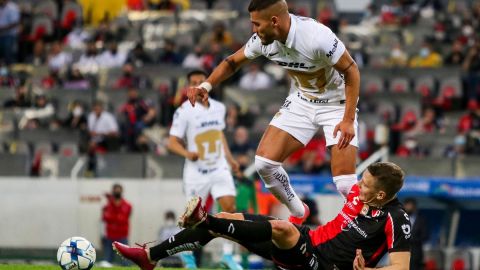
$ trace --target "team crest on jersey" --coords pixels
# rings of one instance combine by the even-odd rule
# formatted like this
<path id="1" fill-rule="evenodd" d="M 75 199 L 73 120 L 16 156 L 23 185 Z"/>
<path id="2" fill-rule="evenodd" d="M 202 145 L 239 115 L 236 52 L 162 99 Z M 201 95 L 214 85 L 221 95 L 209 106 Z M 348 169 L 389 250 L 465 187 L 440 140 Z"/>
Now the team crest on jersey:
<path id="1" fill-rule="evenodd" d="M 362 209 L 361 212 L 361 214 L 365 216 L 367 215 L 369 210 L 369 206 L 366 204 L 365 204 Z"/>
<path id="2" fill-rule="evenodd" d="M 372 209 L 371 216 L 374 217 L 379 217 L 382 213 L 382 211 L 380 210 L 374 209 L 373 211 Z"/>

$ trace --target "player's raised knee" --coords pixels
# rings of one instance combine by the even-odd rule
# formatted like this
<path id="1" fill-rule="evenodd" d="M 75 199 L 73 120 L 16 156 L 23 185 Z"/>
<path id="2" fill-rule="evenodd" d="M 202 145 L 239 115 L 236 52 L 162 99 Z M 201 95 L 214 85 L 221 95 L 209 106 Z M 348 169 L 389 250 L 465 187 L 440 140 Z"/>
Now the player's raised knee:
<path id="1" fill-rule="evenodd" d="M 285 236 L 290 234 L 296 230 L 295 226 L 291 223 L 285 220 L 271 220 L 270 222 L 272 226 L 272 234 L 275 235 L 281 235 Z"/>

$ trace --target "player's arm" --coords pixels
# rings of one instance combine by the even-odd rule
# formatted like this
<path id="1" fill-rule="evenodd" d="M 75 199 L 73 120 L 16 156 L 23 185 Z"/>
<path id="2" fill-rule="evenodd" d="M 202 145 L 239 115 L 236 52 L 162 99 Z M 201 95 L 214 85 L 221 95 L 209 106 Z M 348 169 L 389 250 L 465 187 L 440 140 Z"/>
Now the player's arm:
<path id="1" fill-rule="evenodd" d="M 180 138 L 170 134 L 167 146 L 168 150 L 178 155 L 188 159 L 192 161 L 196 161 L 198 159 L 198 155 L 197 153 L 189 152 L 186 148 L 183 140 Z"/>
<path id="2" fill-rule="evenodd" d="M 236 160 L 234 158 L 229 148 L 229 146 L 224 133 L 222 131 L 222 144 L 223 142 L 225 156 L 231 168 L 234 173 L 239 174 L 240 172 L 240 166 Z"/>
<path id="3" fill-rule="evenodd" d="M 355 135 L 353 124 L 355 119 L 357 104 L 359 96 L 360 82 L 360 73 L 358 67 L 353 59 L 350 55 L 346 49 L 337 62 L 333 67 L 340 73 L 343 74 L 345 82 L 345 92 L 346 98 L 345 111 L 342 122 L 335 127 L 334 136 L 336 136 L 336 131 L 340 130 L 342 133 L 338 145 L 339 149 L 346 147 Z"/>
<path id="4" fill-rule="evenodd" d="M 229 56 L 225 59 L 217 66 L 206 80 L 206 81 L 201 84 L 197 87 L 188 88 L 187 95 L 190 102 L 193 107 L 198 96 L 204 101 L 204 102 L 208 100 L 208 92 L 215 86 L 219 84 L 234 74 L 239 68 L 250 60 L 246 57 L 244 52 L 245 46 Z"/>

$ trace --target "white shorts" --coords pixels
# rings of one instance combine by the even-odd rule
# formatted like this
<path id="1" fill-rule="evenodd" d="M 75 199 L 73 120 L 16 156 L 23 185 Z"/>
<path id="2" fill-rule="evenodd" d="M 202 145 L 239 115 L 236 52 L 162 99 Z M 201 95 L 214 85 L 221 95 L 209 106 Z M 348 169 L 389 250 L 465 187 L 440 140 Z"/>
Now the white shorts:
<path id="1" fill-rule="evenodd" d="M 221 197 L 226 196 L 236 196 L 236 190 L 231 172 L 228 168 L 219 168 L 212 171 L 202 171 L 195 167 L 190 167 L 186 166 L 184 169 L 184 192 L 188 201 L 190 199 L 194 196 L 200 196 L 205 203 L 210 193 L 215 200 Z"/>
<path id="2" fill-rule="evenodd" d="M 333 132 L 336 125 L 342 121 L 345 110 L 345 105 L 341 105 L 340 102 L 323 104 L 315 104 L 306 100 L 302 100 L 296 91 L 287 97 L 284 104 L 271 121 L 270 125 L 274 126 L 287 132 L 305 145 L 310 141 L 317 131 L 319 127 L 323 127 L 326 140 L 326 145 L 329 146 L 337 144 L 341 134 L 340 131 L 334 139 Z M 355 135 L 350 144 L 358 148 L 358 123 L 356 114 L 354 123 Z"/>

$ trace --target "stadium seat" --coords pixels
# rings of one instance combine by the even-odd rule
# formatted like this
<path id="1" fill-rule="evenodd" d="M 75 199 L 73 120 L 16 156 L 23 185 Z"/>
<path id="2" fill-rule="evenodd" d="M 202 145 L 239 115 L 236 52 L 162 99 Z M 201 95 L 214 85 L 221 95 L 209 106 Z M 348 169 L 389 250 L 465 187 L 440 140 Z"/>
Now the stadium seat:
<path id="1" fill-rule="evenodd" d="M 34 6 L 33 9 L 33 13 L 37 15 L 45 15 L 47 16 L 53 20 L 57 20 L 58 18 L 58 7 L 55 1 L 51 0 L 45 0 L 41 1 L 36 1 Z"/>
<path id="2" fill-rule="evenodd" d="M 52 35 L 53 35 L 54 31 L 54 25 L 52 19 L 50 18 L 46 15 L 36 15 L 33 20 L 32 25 L 30 36 L 31 41 L 36 41 Z"/>
<path id="3" fill-rule="evenodd" d="M 423 97 L 431 97 L 435 95 L 436 93 L 435 84 L 435 80 L 433 76 L 423 76 L 415 79 L 414 80 L 414 92 L 419 94 Z"/>
<path id="4" fill-rule="evenodd" d="M 410 82 L 408 78 L 404 77 L 395 77 L 390 81 L 389 90 L 390 93 L 406 93 L 410 92 Z"/>
<path id="5" fill-rule="evenodd" d="M 145 155 L 141 154 L 123 153 L 109 153 L 105 154 L 101 154 L 97 155 L 97 176 L 101 178 L 144 178 L 145 174 L 145 168 L 146 164 Z"/>
<path id="6" fill-rule="evenodd" d="M 445 78 L 440 80 L 440 84 L 438 93 L 436 103 L 440 106 L 445 110 L 460 109 L 460 102 L 463 94 L 462 85 L 461 81 L 459 77 L 451 77 L 449 78 Z"/>
<path id="7" fill-rule="evenodd" d="M 469 250 L 465 249 L 459 249 L 454 252 L 450 257 L 450 269 L 455 270 L 466 270 L 473 269 L 473 256 L 471 252 Z"/>
<path id="8" fill-rule="evenodd" d="M 29 176 L 29 158 L 28 154 L 16 154 L 4 153 L 0 153 L 0 176 Z"/>
<path id="9" fill-rule="evenodd" d="M 78 143 L 67 142 L 59 144 L 58 153 L 61 157 L 70 157 L 77 156 L 79 153 Z"/>
<path id="10" fill-rule="evenodd" d="M 72 29 L 75 25 L 77 23 L 81 21 L 83 15 L 82 13 L 82 9 L 80 5 L 74 1 L 66 1 L 64 5 L 61 14 L 60 20 L 60 24 L 63 29 Z"/>
<path id="11" fill-rule="evenodd" d="M 443 251 L 439 249 L 429 249 L 431 250 L 427 250 L 424 252 L 424 256 L 425 270 L 440 270 L 444 268 L 445 264 L 445 256 Z"/>
<path id="12" fill-rule="evenodd" d="M 384 88 L 385 88 L 383 79 L 381 77 L 373 76 L 365 76 L 363 77 L 362 78 L 362 82 L 361 92 L 368 95 L 377 93 L 382 92 L 384 92 Z"/>

